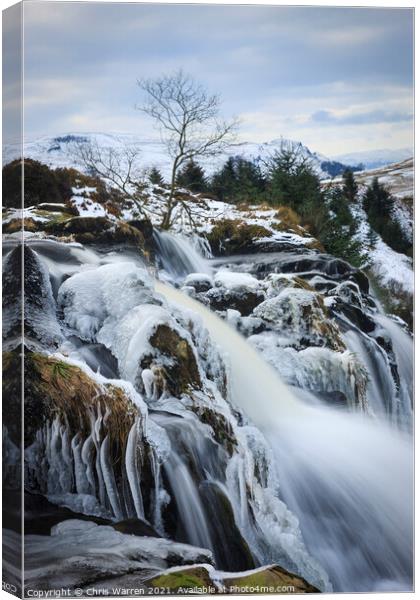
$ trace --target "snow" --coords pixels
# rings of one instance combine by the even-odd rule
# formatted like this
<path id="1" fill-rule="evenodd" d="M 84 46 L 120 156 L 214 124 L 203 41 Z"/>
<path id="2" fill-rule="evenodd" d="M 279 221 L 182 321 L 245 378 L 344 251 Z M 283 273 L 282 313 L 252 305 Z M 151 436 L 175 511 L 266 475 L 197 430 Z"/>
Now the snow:
<path id="1" fill-rule="evenodd" d="M 81 217 L 101 217 L 108 216 L 110 219 L 114 216 L 109 214 L 103 206 L 97 202 L 92 201 L 90 198 L 77 194 L 72 196 L 71 200 L 72 204 L 76 207 Z"/>
<path id="2" fill-rule="evenodd" d="M 219 287 L 223 287 L 229 290 L 240 291 L 244 289 L 256 290 L 260 288 L 260 282 L 256 278 L 249 274 L 245 273 L 237 273 L 226 270 L 220 270 L 215 274 L 214 279 L 215 286 Z"/>
<path id="3" fill-rule="evenodd" d="M 124 315 L 133 307 L 150 300 L 153 296 L 152 281 L 146 270 L 128 262 L 123 262 L 114 264 L 104 265 L 96 269 L 91 269 L 77 273 L 63 283 L 59 290 L 58 299 L 58 304 L 63 307 L 64 318 L 68 326 L 76 330 L 84 340 L 93 341 L 108 315 L 112 315 L 114 319 L 120 318 Z M 125 294 L 120 294 L 123 289 Z"/>
<path id="4" fill-rule="evenodd" d="M 170 174 L 170 160 L 167 155 L 166 146 L 162 141 L 155 139 L 146 139 L 140 135 L 123 133 L 77 132 L 66 133 L 55 136 L 46 136 L 30 140 L 25 140 L 24 149 L 24 155 L 44 163 L 54 168 L 63 167 L 71 167 L 80 168 L 75 151 L 75 144 L 86 141 L 96 144 L 105 151 L 114 150 L 122 156 L 126 148 L 136 152 L 138 156 L 135 166 L 136 169 L 157 167 L 167 179 Z M 314 152 L 299 142 L 281 137 L 270 141 L 261 143 L 247 142 L 236 143 L 229 146 L 223 154 L 198 161 L 209 174 L 220 169 L 229 156 L 234 157 L 239 156 L 249 160 L 255 160 L 262 164 L 283 148 L 295 148 L 304 159 L 311 162 L 320 176 L 328 174 L 322 171 L 321 163 L 330 160 L 321 154 Z M 6 144 L 3 153 L 3 163 L 7 163 L 21 155 L 20 144 Z"/>
<path id="5" fill-rule="evenodd" d="M 32 535 L 25 536 L 25 578 L 27 586 L 33 589 L 76 587 L 92 581 L 143 570 L 148 577 L 150 573 L 164 570 L 176 561 L 180 564 L 213 563 L 213 557 L 208 550 L 161 538 L 143 537 L 120 533 L 110 526 L 98 525 L 94 522 L 72 519 L 60 523 L 52 527 L 50 536 Z"/>
<path id="6" fill-rule="evenodd" d="M 372 261 L 371 270 L 383 285 L 392 289 L 395 285 L 400 287 L 405 291 L 411 294 L 414 294 L 414 276 L 412 259 L 403 254 L 396 252 L 387 245 L 379 238 L 376 243 L 374 248 L 369 255 Z"/>
<path id="7" fill-rule="evenodd" d="M 414 153 L 414 149 L 409 147 L 392 150 L 390 149 L 380 149 L 342 154 L 333 156 L 332 159 L 351 166 L 356 166 L 362 163 L 366 169 L 371 169 L 376 168 L 390 164 L 400 162 L 412 157 Z"/>

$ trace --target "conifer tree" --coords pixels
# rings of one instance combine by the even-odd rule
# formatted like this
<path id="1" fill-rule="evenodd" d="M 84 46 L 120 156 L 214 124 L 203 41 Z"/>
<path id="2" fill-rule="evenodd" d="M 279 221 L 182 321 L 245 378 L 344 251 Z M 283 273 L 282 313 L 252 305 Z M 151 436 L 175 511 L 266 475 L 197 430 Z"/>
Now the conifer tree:
<path id="1" fill-rule="evenodd" d="M 193 192 L 205 192 L 208 188 L 204 170 L 198 163 L 191 159 L 186 163 L 178 173 L 176 180 L 176 182 L 179 187 L 183 187 Z"/>
<path id="2" fill-rule="evenodd" d="M 344 196 L 349 202 L 353 203 L 357 200 L 358 186 L 356 181 L 354 177 L 354 172 L 350 169 L 346 169 L 343 174 L 343 188 Z"/>
<path id="3" fill-rule="evenodd" d="M 149 179 L 152 184 L 161 186 L 164 184 L 164 180 L 162 175 L 160 171 L 155 167 L 153 167 L 150 172 L 149 175 Z"/>

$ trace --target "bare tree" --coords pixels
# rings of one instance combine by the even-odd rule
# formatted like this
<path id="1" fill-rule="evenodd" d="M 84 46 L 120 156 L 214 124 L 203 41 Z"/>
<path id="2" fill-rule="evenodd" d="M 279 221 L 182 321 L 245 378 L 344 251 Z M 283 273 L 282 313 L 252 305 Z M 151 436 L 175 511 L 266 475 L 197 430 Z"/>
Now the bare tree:
<path id="1" fill-rule="evenodd" d="M 161 136 L 166 145 L 167 151 L 172 160 L 170 187 L 169 195 L 167 201 L 167 209 L 161 223 L 161 228 L 168 229 L 172 226 L 174 210 L 178 204 L 182 202 L 182 195 L 176 193 L 176 179 L 179 168 L 187 161 L 197 157 L 207 157 L 216 155 L 222 152 L 227 145 L 233 141 L 233 135 L 236 125 L 236 121 L 228 122 L 219 119 L 220 107 L 220 96 L 209 94 L 206 89 L 181 70 L 174 74 L 154 79 L 147 79 L 139 80 L 138 84 L 146 96 L 145 103 L 136 107 L 141 111 L 154 119 L 160 130 Z"/>
<path id="2" fill-rule="evenodd" d="M 139 172 L 138 166 L 139 151 L 135 148 L 124 146 L 120 149 L 112 148 L 103 148 L 95 141 L 83 142 L 74 145 L 73 154 L 82 167 L 91 174 L 100 178 L 110 185 L 111 187 L 120 191 L 123 197 L 132 201 L 140 214 L 147 219 L 152 214 L 159 216 L 155 209 L 148 205 L 148 196 L 144 193 L 146 186 L 144 174 Z"/>

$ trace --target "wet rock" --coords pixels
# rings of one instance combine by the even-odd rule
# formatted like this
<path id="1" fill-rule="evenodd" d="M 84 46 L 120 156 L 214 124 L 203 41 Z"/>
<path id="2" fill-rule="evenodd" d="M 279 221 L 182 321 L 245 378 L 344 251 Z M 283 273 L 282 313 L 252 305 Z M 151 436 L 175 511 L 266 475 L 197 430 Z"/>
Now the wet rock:
<path id="1" fill-rule="evenodd" d="M 37 206 L 38 210 L 40 210 L 55 213 L 62 213 L 77 216 L 78 212 L 77 208 L 69 202 L 65 203 L 42 203 Z"/>
<path id="2" fill-rule="evenodd" d="M 266 237 L 271 237 L 272 233 L 264 227 L 256 224 L 249 224 L 240 220 L 232 220 L 226 219 L 217 222 L 207 237 L 211 247 L 213 254 L 217 256 L 224 255 L 247 253 L 255 251 L 256 247 L 255 241 Z"/>
<path id="3" fill-rule="evenodd" d="M 212 538 L 216 562 L 216 564 L 225 570 L 232 571 L 242 571 L 255 568 L 255 561 L 247 543 L 241 534 L 236 524 L 232 506 L 228 498 L 219 486 L 210 482 L 204 482 L 200 488 L 200 494 L 209 513 L 210 534 Z M 217 515 L 217 519 L 211 518 L 212 515 Z"/>
<path id="4" fill-rule="evenodd" d="M 56 306 L 53 296 L 48 272 L 35 253 L 26 245 L 18 245 L 7 255 L 4 266 L 3 279 L 3 316 L 4 320 L 3 327 L 3 336 L 5 340 L 21 335 L 22 302 L 21 293 L 23 288 L 25 290 L 24 317 L 24 328 L 26 344 L 33 344 L 43 347 L 57 346 L 63 339 L 56 315 Z"/>
<path id="5" fill-rule="evenodd" d="M 39 231 L 43 229 L 42 222 L 41 222 L 30 217 L 26 217 L 28 218 L 22 219 L 15 218 L 3 224 L 2 231 L 3 229 L 3 234 L 9 234 L 18 232 L 23 230 L 30 232 L 34 232 Z"/>
<path id="6" fill-rule="evenodd" d="M 222 583 L 228 588 L 227 593 L 267 593 L 267 589 L 272 587 L 274 593 L 316 593 L 321 591 L 311 585 L 304 579 L 287 571 L 279 566 L 271 566 L 257 569 L 253 572 L 242 575 L 238 574 L 232 577 L 226 576 Z"/>
<path id="7" fill-rule="evenodd" d="M 209 593 L 215 592 L 218 588 L 210 577 L 208 569 L 203 566 L 194 566 L 192 567 L 179 570 L 179 569 L 157 575 L 149 579 L 145 582 L 148 587 L 159 588 L 173 594 L 184 594 L 191 593 L 195 590 L 205 589 Z"/>
<path id="8" fill-rule="evenodd" d="M 153 235 L 154 230 L 151 221 L 147 219 L 134 219 L 127 222 L 127 225 L 137 230 L 142 234 L 144 242 L 144 248 L 149 254 L 152 259 L 155 255 L 155 251 L 156 251 L 154 238 Z"/>
<path id="9" fill-rule="evenodd" d="M 305 289 L 293 288 L 286 288 L 275 297 L 267 299 L 256 308 L 253 314 L 270 324 L 274 330 L 289 334 L 294 342 L 303 347 L 312 345 L 316 346 L 327 347 L 340 352 L 346 349 L 337 326 L 333 321 L 328 319 L 328 314 L 320 295 Z"/>
<path id="10" fill-rule="evenodd" d="M 192 348 L 187 340 L 181 337 L 179 333 L 166 324 L 160 324 L 155 330 L 150 339 L 150 344 L 164 356 L 171 359 L 171 364 L 159 369 L 160 376 L 164 379 L 164 384 L 169 392 L 177 397 L 184 393 L 188 393 L 191 388 L 199 389 L 201 386 L 201 380 L 195 355 Z M 155 373 L 155 381 L 158 374 L 156 368 L 153 369 L 153 358 L 143 358 L 142 365 L 142 369 L 151 368 Z"/>
<path id="11" fill-rule="evenodd" d="M 146 578 L 150 578 L 150 573 L 162 571 L 173 565 L 182 566 L 202 562 L 213 565 L 213 559 L 210 552 L 203 549 L 165 539 L 123 534 L 109 526 L 98 525 L 92 521 L 68 520 L 54 526 L 50 536 L 30 535 L 25 536 L 26 559 L 25 564 L 25 583 L 28 588 L 40 590 L 68 588 L 75 589 L 101 581 L 124 576 L 137 572 L 139 587 Z M 13 532 L 9 532 L 7 540 L 13 543 Z"/>
<path id="12" fill-rule="evenodd" d="M 263 301 L 265 297 L 262 291 L 242 290 L 231 290 L 221 287 L 216 288 L 212 288 L 205 296 L 210 306 L 213 310 L 224 311 L 231 309 L 237 310 L 244 316 L 250 315 L 255 308 Z"/>
<path id="13" fill-rule="evenodd" d="M 74 240 L 80 243 L 93 244 L 121 244 L 144 247 L 144 236 L 138 229 L 122 221 L 112 221 L 105 217 L 74 217 L 63 222 L 57 223 L 49 223 L 45 229 L 47 233 L 58 236 L 62 236 L 71 235 Z"/>
<path id="14" fill-rule="evenodd" d="M 196 293 L 200 293 L 209 291 L 213 284 L 212 279 L 209 275 L 192 273 L 185 278 L 184 282 L 184 286 L 192 287 Z"/>
<path id="15" fill-rule="evenodd" d="M 332 307 L 333 312 L 337 313 L 341 313 L 349 320 L 351 324 L 355 325 L 362 331 L 369 334 L 373 332 L 376 326 L 374 321 L 366 310 L 364 310 L 354 305 L 349 304 L 338 298 L 336 298 Z"/>

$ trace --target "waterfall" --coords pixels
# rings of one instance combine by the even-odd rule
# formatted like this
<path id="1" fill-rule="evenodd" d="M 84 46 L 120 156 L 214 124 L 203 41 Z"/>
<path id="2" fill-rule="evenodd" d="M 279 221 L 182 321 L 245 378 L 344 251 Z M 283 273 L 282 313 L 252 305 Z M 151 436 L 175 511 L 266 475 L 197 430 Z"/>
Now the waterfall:
<path id="1" fill-rule="evenodd" d="M 396 359 L 400 381 L 400 394 L 401 412 L 406 422 L 410 422 L 413 411 L 413 387 L 414 365 L 414 354 L 411 336 L 400 326 L 392 319 L 384 314 L 378 313 L 375 319 L 377 323 L 381 326 L 391 341 Z"/>
<path id="2" fill-rule="evenodd" d="M 202 305 L 172 288 L 157 282 L 156 289 L 169 300 L 200 315 L 212 338 L 220 347 L 230 366 L 230 385 L 231 401 L 242 409 L 262 431 L 273 448 L 279 479 L 279 495 L 299 518 L 307 546 L 330 574 L 334 587 L 341 591 L 361 591 L 410 589 L 412 572 L 412 461 L 411 438 L 402 432 L 390 428 L 383 422 L 347 412 L 339 412 L 323 406 L 308 406 L 298 400 L 240 335 Z"/>
<path id="3" fill-rule="evenodd" d="M 190 273 L 200 273 L 211 274 L 211 269 L 208 263 L 200 252 L 183 236 L 155 230 L 153 235 L 157 250 L 157 254 L 163 269 L 176 280 L 184 277 Z M 202 250 L 204 245 L 195 244 Z M 209 254 L 207 249 L 206 254 Z"/>
<path id="4" fill-rule="evenodd" d="M 246 570 L 246 560 L 260 564 L 277 563 L 307 578 L 321 589 L 328 589 L 328 574 L 336 591 L 410 590 L 412 578 L 412 441 L 409 434 L 390 426 L 382 419 L 302 402 L 242 336 L 202 304 L 157 280 L 154 287 L 140 259 L 125 255 L 102 255 L 76 247 L 38 242 L 37 253 L 48 259 L 55 297 L 67 300 L 61 307 L 67 334 L 67 361 L 80 362 L 91 379 L 131 389 L 139 405 L 143 391 L 149 404 L 144 431 L 136 419 L 126 432 L 126 446 L 117 469 L 112 462 L 107 414 L 97 408 L 84 434 L 71 437 L 58 419 L 42 430 L 27 453 L 32 487 L 60 503 L 65 499 L 76 510 L 90 502 L 87 514 L 110 515 L 115 519 L 136 516 L 148 520 L 162 535 L 213 549 L 217 565 L 227 565 L 230 570 Z M 192 337 L 201 349 L 217 346 L 227 366 L 227 397 L 217 396 L 216 369 L 207 369 L 211 387 L 197 393 L 192 407 L 204 409 L 232 425 L 236 445 L 231 453 L 209 433 L 210 425 L 178 397 L 159 404 L 159 393 L 153 394 L 153 370 L 141 369 L 141 347 L 148 348 L 145 325 L 160 322 L 181 328 L 192 322 Z M 158 233 L 163 267 L 177 281 L 188 272 L 211 272 L 209 267 L 184 238 Z M 409 338 L 388 316 L 374 316 L 393 344 L 402 387 L 409 394 L 412 363 L 407 353 Z M 397 396 L 389 368 L 372 381 L 372 392 L 381 400 L 380 377 L 391 390 L 392 404 Z M 369 336 L 363 336 L 377 346 L 378 356 L 388 361 L 387 353 Z M 220 360 L 216 349 L 209 353 L 214 365 Z M 41 462 L 43 447 L 48 450 L 47 460 Z M 122 375 L 132 383 L 113 380 Z M 244 559 L 246 547 L 251 556 Z M 48 461 L 52 472 L 45 472 Z"/>

